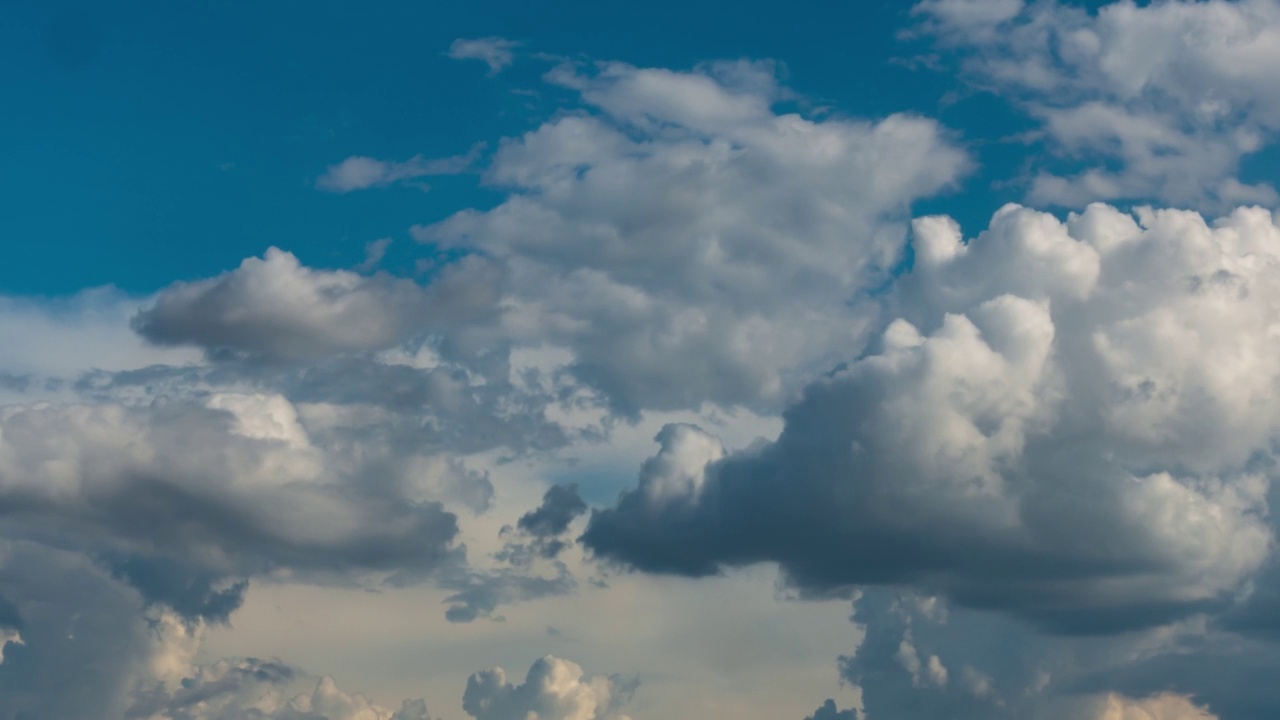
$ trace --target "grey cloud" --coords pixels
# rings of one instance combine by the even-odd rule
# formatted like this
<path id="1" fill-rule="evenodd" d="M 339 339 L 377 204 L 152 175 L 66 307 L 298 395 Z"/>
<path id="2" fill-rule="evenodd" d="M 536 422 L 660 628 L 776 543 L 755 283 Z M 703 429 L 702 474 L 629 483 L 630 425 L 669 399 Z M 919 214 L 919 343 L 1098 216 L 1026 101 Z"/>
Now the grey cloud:
<path id="1" fill-rule="evenodd" d="M 28 718 L 60 718 L 66 720 L 92 720 L 123 716 L 135 669 L 150 655 L 149 636 L 141 614 L 143 605 L 136 593 L 95 567 L 80 555 L 31 544 L 0 541 L 0 585 L 22 618 L 22 643 L 5 645 L 0 671 L 0 719 L 17 720 Z"/>
<path id="2" fill-rule="evenodd" d="M 290 404 L 278 396 L 217 396 L 204 406 L 188 402 L 160 403 L 146 409 L 107 405 L 7 409 L 0 424 L 0 511 L 6 518 L 5 537 L 31 539 L 90 553 L 153 600 L 182 611 L 219 620 L 236 607 L 242 588 L 236 580 L 284 570 L 301 577 L 353 579 L 366 572 L 408 570 L 427 575 L 435 568 L 460 562 L 456 517 L 434 501 L 417 502 L 400 495 L 363 488 L 354 477 L 332 474 L 323 451 L 311 445 Z"/>
<path id="3" fill-rule="evenodd" d="M 244 580 L 229 582 L 219 574 L 171 557 L 149 557 L 138 554 L 113 558 L 104 558 L 99 562 L 115 577 L 137 589 L 148 601 L 166 606 L 185 618 L 225 623 L 233 612 L 241 606 L 248 583 Z"/>
<path id="4" fill-rule="evenodd" d="M 1202 692 L 1216 686 L 1219 692 L 1232 684 L 1239 699 L 1250 696 L 1247 677 L 1223 684 L 1230 671 L 1218 672 L 1219 662 L 1234 668 L 1251 656 L 1257 661 L 1256 649 L 1240 652 L 1239 639 L 1207 632 L 1199 619 L 1156 629 L 1104 637 L 1047 638 L 1026 624 L 1002 614 L 949 607 L 942 599 L 884 589 L 870 589 L 856 598 L 854 619 L 866 634 L 855 654 L 840 658 L 842 678 L 860 688 L 867 718 L 946 717 L 956 720 L 1211 720 L 1255 717 L 1227 712 Z M 1134 672 L 1135 668 L 1151 666 L 1169 670 L 1181 664 L 1181 672 Z M 1270 663 L 1280 660 L 1272 648 Z"/>
<path id="5" fill-rule="evenodd" d="M 562 562 L 553 562 L 555 574 L 550 577 L 528 573 L 528 563 L 519 563 L 515 569 L 506 568 L 484 571 L 468 569 L 447 574 L 438 581 L 439 586 L 456 591 L 444 599 L 449 605 L 445 614 L 446 619 L 455 623 L 469 623 L 484 617 L 490 617 L 499 606 L 512 604 L 572 593 L 577 587 L 577 581 Z"/>
<path id="6" fill-rule="evenodd" d="M 917 265 L 885 298 L 885 306 L 906 315 L 888 324 L 877 349 L 811 386 L 785 414 L 785 429 L 775 443 L 727 456 L 718 441 L 693 426 L 670 426 L 657 438 L 663 449 L 642 468 L 639 487 L 591 518 L 582 541 L 599 556 L 651 572 L 707 575 L 733 565 L 777 561 L 790 584 L 819 597 L 869 584 L 904 585 L 947 596 L 963 606 L 1004 610 L 1058 633 L 1110 634 L 1226 607 L 1271 554 L 1273 531 L 1266 518 L 1269 477 L 1256 458 L 1269 457 L 1280 420 L 1280 350 L 1263 341 L 1280 298 L 1279 229 L 1264 210 L 1241 210 L 1209 226 L 1195 213 L 1144 211 L 1135 219 L 1098 205 L 1066 222 L 1013 206 L 998 212 L 989 231 L 964 245 L 955 225 L 924 219 L 916 227 Z"/>
<path id="7" fill-rule="evenodd" d="M 369 277 L 346 271 L 322 271 L 303 267 L 292 254 L 271 248 L 262 259 L 248 258 L 235 270 L 212 279 L 191 283 L 179 283 L 162 292 L 151 307 L 141 310 L 132 322 L 136 331 L 151 342 L 166 345 L 196 345 L 215 357 L 247 355 L 274 360 L 308 360 L 343 352 L 374 350 L 393 346 L 415 331 L 428 313 L 429 295 L 413 282 L 384 275 Z"/>
<path id="8" fill-rule="evenodd" d="M 828 699 L 814 714 L 806 718 L 806 720 L 858 720 L 858 714 L 854 709 L 838 710 L 834 700 Z"/>
<path id="9" fill-rule="evenodd" d="M 542 503 L 535 509 L 521 516 L 516 525 L 519 529 L 536 537 L 542 538 L 558 536 L 566 532 L 570 523 L 576 518 L 586 512 L 588 506 L 579 494 L 577 484 L 562 484 L 553 486 L 544 494 Z"/>
<path id="10" fill-rule="evenodd" d="M 432 720 L 423 700 L 407 700 L 394 712 L 361 695 L 341 690 L 331 678 L 314 676 L 278 659 L 228 658 L 202 665 L 194 663 L 204 630 L 201 621 L 184 621 L 168 611 L 150 611 L 136 590 L 92 564 L 81 554 L 25 542 L 0 541 L 0 584 L 23 619 L 21 644 L 9 643 L 0 662 L 0 719 L 55 718 L 62 720 L 142 719 L 192 720 Z"/>
<path id="11" fill-rule="evenodd" d="M 547 490 L 540 505 L 519 518 L 517 528 L 520 533 L 533 539 L 531 543 L 508 543 L 501 554 L 516 566 L 529 564 L 535 556 L 551 559 L 558 557 L 571 544 L 561 537 L 567 532 L 571 523 L 587 511 L 587 504 L 579 495 L 578 484 L 556 485 Z"/>

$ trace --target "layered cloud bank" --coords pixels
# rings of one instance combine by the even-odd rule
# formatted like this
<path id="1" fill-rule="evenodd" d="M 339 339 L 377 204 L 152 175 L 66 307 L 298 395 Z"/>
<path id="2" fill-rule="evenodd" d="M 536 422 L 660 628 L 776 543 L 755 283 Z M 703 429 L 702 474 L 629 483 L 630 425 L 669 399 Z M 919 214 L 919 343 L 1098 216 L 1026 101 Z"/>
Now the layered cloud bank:
<path id="1" fill-rule="evenodd" d="M 656 438 L 663 448 L 642 470 L 638 487 L 592 517 L 583 539 L 598 555 L 650 572 L 703 575 L 754 562 L 776 562 L 801 595 L 822 596 L 870 585 L 901 587 L 963 607 L 1014 615 L 1051 634 L 1110 636 L 1206 615 L 1226 617 L 1248 607 L 1274 543 L 1268 506 L 1275 439 L 1280 428 L 1280 369 L 1275 318 L 1280 307 L 1280 229 L 1269 211 L 1243 208 L 1211 224 L 1193 212 L 1140 210 L 1134 216 L 1097 204 L 1065 220 L 1013 205 L 998 211 L 988 229 L 966 244 L 954 222 L 935 216 L 914 222 L 915 265 L 884 299 L 886 328 L 869 351 L 811 385 L 785 413 L 786 427 L 776 442 L 728 455 L 713 437 L 694 426 L 669 426 Z M 911 648 L 909 625 L 900 648 L 914 685 L 963 682 Z M 994 717 L 996 705 L 1018 718 L 1029 715 L 1005 696 L 994 695 L 973 717 Z M 1046 690 L 1054 677 L 1046 667 L 1043 681 L 1025 677 L 1022 692 Z M 973 688 L 990 688 L 990 681 L 973 675 Z M 877 696 L 865 683 L 869 711 Z"/>
<path id="2" fill-rule="evenodd" d="M 1266 0 L 1110 4 L 1093 13 L 1057 2 L 933 0 L 915 5 L 911 30 L 973 87 L 1002 95 L 1037 128 L 1019 196 L 969 238 L 951 216 L 913 213 L 981 171 L 963 135 L 917 113 L 862 119 L 818 111 L 782 83 L 777 63 L 732 60 L 681 70 L 555 59 L 541 90 L 569 99 L 524 133 L 446 160 L 352 158 L 317 163 L 316 189 L 342 195 L 474 170 L 497 200 L 405 231 L 423 245 L 416 274 L 371 273 L 390 241 L 375 241 L 365 265 L 319 269 L 276 247 L 210 278 L 172 284 L 143 299 L 97 290 L 67 301 L 1 300 L 0 403 L 0 718 L 191 720 L 433 720 L 626 720 L 643 716 L 632 668 L 542 656 L 520 680 L 496 669 L 475 673 L 452 697 L 380 701 L 285 659 L 202 656 L 204 635 L 231 622 L 257 585 L 355 588 L 370 595 L 429 589 L 448 607 L 422 607 L 451 632 L 467 623 L 491 653 L 507 607 L 593 591 L 598 613 L 619 613 L 615 571 L 702 578 L 761 563 L 780 568 L 782 595 L 852 604 L 851 642 L 829 678 L 843 700 L 804 697 L 789 720 L 1189 720 L 1274 718 L 1280 578 L 1271 505 L 1280 419 L 1280 243 L 1274 188 L 1240 169 L 1280 128 L 1273 58 L 1280 46 L 1280 12 Z M 506 72 L 524 45 L 486 37 L 455 42 L 448 54 Z M 675 418 L 619 496 L 618 467 L 636 470 L 619 436 Z M 746 446 L 742 418 L 780 423 L 781 433 Z M 649 675 L 671 683 L 670 657 L 649 657 Z M 536 626 L 537 641 L 575 630 Z"/>

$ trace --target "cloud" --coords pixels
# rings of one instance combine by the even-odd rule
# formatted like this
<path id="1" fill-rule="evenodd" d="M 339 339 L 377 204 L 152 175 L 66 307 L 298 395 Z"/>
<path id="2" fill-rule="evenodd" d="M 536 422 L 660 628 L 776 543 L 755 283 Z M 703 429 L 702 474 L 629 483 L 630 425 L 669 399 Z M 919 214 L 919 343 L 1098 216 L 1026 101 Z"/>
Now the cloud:
<path id="1" fill-rule="evenodd" d="M 1214 675 L 1220 652 L 1229 658 L 1240 640 L 1208 631 L 1202 618 L 1141 632 L 1104 636 L 1048 637 L 1002 614 L 949 606 L 942 598 L 872 587 L 856 596 L 854 620 L 866 634 L 855 653 L 840 659 L 842 678 L 860 688 L 867 717 L 948 717 L 957 720 L 1115 720 L 1215 720 L 1219 716 L 1205 707 L 1206 675 Z M 1124 678 L 1131 668 L 1178 658 L 1190 659 L 1187 669 L 1162 672 L 1146 685 Z M 948 673 L 926 677 L 917 659 L 927 657 L 934 666 L 948 668 Z M 1242 677 L 1226 684 L 1235 686 L 1230 692 L 1246 694 L 1249 681 Z M 1221 717 L 1256 717 L 1227 713 Z"/>
<path id="2" fill-rule="evenodd" d="M 519 44 L 513 41 L 498 37 L 486 37 L 473 39 L 456 39 L 450 46 L 448 53 L 449 57 L 456 60 L 473 59 L 482 61 L 489 67 L 489 75 L 494 76 L 513 63 L 513 51 Z"/>
<path id="3" fill-rule="evenodd" d="M 382 187 L 430 176 L 455 175 L 466 172 L 474 166 L 484 148 L 484 143 L 478 143 L 467 154 L 447 158 L 430 160 L 417 156 L 401 162 L 382 160 L 365 156 L 352 156 L 335 165 L 330 166 L 316 181 L 316 187 L 321 190 L 336 193 L 344 193 L 378 187 Z"/>
<path id="4" fill-rule="evenodd" d="M 111 578 L 80 555 L 30 543 L 18 543 L 0 540 L 0 585 L 21 620 L 22 645 L 10 641 L 4 648 L 4 661 L 0 666 L 0 718 L 41 717 L 90 720 L 106 717 L 123 717 L 129 691 L 140 667 L 151 657 L 151 644 L 141 612 L 142 604 L 135 592 Z"/>
<path id="5" fill-rule="evenodd" d="M 264 661 L 252 658 L 219 660 L 209 665 L 195 667 L 175 688 L 157 687 L 142 695 L 131 707 L 126 717 L 132 720 L 240 720 L 247 717 L 256 720 L 432 720 L 423 700 L 406 700 L 396 712 L 385 708 L 360 694 L 344 692 L 331 677 L 307 677 L 294 668 L 278 661 Z M 283 692 L 300 684 L 311 687 L 286 698 Z"/>
<path id="6" fill-rule="evenodd" d="M 148 601 L 162 604 L 189 616 L 223 620 L 237 607 L 244 588 L 237 580 L 267 575 L 354 580 L 382 571 L 414 571 L 424 576 L 437 567 L 461 562 L 456 516 L 432 500 L 417 501 L 361 475 L 360 455 L 344 457 L 342 449 L 327 451 L 312 444 L 292 405 L 280 396 L 212 395 L 203 405 L 189 401 L 160 402 L 143 408 L 118 405 L 10 406 L 0 412 L 0 510 L 6 517 L 4 538 L 38 541 L 82 552 L 139 590 Z"/>
<path id="7" fill-rule="evenodd" d="M 112 372 L 133 370 L 156 364 L 182 366 L 199 361 L 199 353 L 186 348 L 159 348 L 149 345 L 129 329 L 129 320 L 146 301 L 110 288 L 85 290 L 67 298 L 39 299 L 0 296 L 0 333 L 11 340 L 0 346 L 0 363 L 5 378 L 0 383 L 0 393 L 17 395 L 56 396 L 50 382 L 64 381 L 94 369 Z"/>
<path id="8" fill-rule="evenodd" d="M 1095 720 L 1217 720 L 1217 716 L 1213 715 L 1184 697 L 1171 694 L 1162 694 L 1142 699 L 1131 699 L 1113 694 L 1106 698 L 1104 708 Z"/>
<path id="9" fill-rule="evenodd" d="M 629 720 L 619 710 L 629 699 L 635 685 L 624 683 L 613 677 L 597 676 L 586 677 L 581 667 L 575 663 L 547 655 L 534 663 L 522 684 L 508 683 L 503 669 L 497 668 L 471 675 L 463 700 L 463 707 L 467 714 L 477 720 L 526 720 L 533 717 L 543 720 Z"/>
<path id="10" fill-rule="evenodd" d="M 554 485 L 547 490 L 539 507 L 521 516 L 517 524 L 518 529 L 539 538 L 555 537 L 566 532 L 571 521 L 586 512 L 587 506 L 580 496 L 577 484 Z"/>
<path id="11" fill-rule="evenodd" d="M 386 254 L 387 250 L 392 242 L 392 238 L 388 237 L 384 237 L 367 243 L 365 247 L 365 255 L 364 260 L 355 268 L 361 272 L 370 272 L 382 261 Z"/>
<path id="12" fill-rule="evenodd" d="M 574 520 L 587 512 L 588 504 L 580 497 L 577 483 L 552 486 L 544 495 L 542 503 L 535 509 L 527 512 L 520 517 L 515 528 L 504 526 L 499 535 L 507 540 L 502 548 L 494 557 L 517 568 L 528 568 L 539 558 L 553 560 L 572 545 L 572 541 L 563 538 Z"/>
<path id="13" fill-rule="evenodd" d="M 1280 348 L 1272 347 L 1272 309 L 1280 300 L 1280 231 L 1267 211 L 1244 208 L 1210 225 L 1195 213 L 1143 210 L 1136 219 L 1099 204 L 1063 223 L 1048 215 L 1010 205 L 996 214 L 988 230 L 965 245 L 953 221 L 922 218 L 915 227 L 916 265 L 884 298 L 888 317 L 878 347 L 813 384 L 785 414 L 786 426 L 776 442 L 727 456 L 714 438 L 691 426 L 669 426 L 658 438 L 662 448 L 614 508 L 594 512 L 582 541 L 600 556 L 653 572 L 708 575 L 728 566 L 777 561 L 791 585 L 818 597 L 869 584 L 902 585 L 945 596 L 964 606 L 1005 610 L 1055 632 L 1096 634 L 1154 625 L 1226 605 L 1268 558 L 1272 545 L 1266 464 L 1280 423 Z"/>
<path id="14" fill-rule="evenodd" d="M 814 714 L 806 718 L 806 720 L 858 720 L 858 714 L 854 709 L 838 710 L 834 700 L 828 699 Z"/>
<path id="15" fill-rule="evenodd" d="M 644 409 L 694 409 L 705 403 L 774 407 L 810 373 L 861 344 L 866 322 L 846 301 L 884 278 L 902 254 L 909 203 L 953 184 L 968 167 L 968 160 L 934 121 L 900 114 L 876 122 L 833 117 L 818 121 L 772 107 L 787 96 L 769 63 L 713 64 L 682 72 L 609 63 L 590 73 L 568 65 L 553 71 L 552 80 L 580 94 L 585 111 L 563 114 L 519 138 L 502 142 L 484 180 L 510 194 L 491 211 L 468 210 L 413 232 L 420 241 L 482 255 L 502 269 L 502 313 L 493 326 L 458 328 L 454 337 L 485 347 L 549 347 L 569 353 L 562 371 L 601 394 L 616 412 L 633 416 Z"/>
<path id="16" fill-rule="evenodd" d="M 191 283 L 177 283 L 159 294 L 153 305 L 140 311 L 133 321 L 134 329 L 149 341 L 163 345 L 195 345 L 216 356 L 252 355 L 275 360 L 308 360 L 343 352 L 375 350 L 395 346 L 414 330 L 428 310 L 428 293 L 411 281 L 383 275 L 368 277 L 342 270 L 326 271 L 303 267 L 293 254 L 271 247 L 262 258 L 247 258 L 237 269 L 214 278 Z"/>
<path id="17" fill-rule="evenodd" d="M 1278 195 L 1269 184 L 1245 185 L 1237 177 L 1241 159 L 1270 144 L 1280 126 L 1280 97 L 1275 77 L 1268 70 L 1280 57 L 1280 8 L 1267 0 L 1189 2 L 1185 0 L 1144 4 L 1114 2 L 1092 12 L 1076 5 L 1054 2 L 932 0 L 917 4 L 914 11 L 948 51 L 956 52 L 972 83 L 1011 99 L 1040 123 L 1049 148 L 1062 162 L 1040 162 L 1030 188 L 1030 202 L 1080 207 L 1091 200 L 1152 200 L 1219 210 L 1241 203 L 1276 203 Z"/>

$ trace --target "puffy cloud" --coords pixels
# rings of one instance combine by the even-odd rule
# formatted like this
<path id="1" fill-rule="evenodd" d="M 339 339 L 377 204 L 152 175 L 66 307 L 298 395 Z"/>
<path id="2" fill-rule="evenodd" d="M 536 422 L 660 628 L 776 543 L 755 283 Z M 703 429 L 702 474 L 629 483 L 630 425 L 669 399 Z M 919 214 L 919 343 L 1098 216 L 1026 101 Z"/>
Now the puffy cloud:
<path id="1" fill-rule="evenodd" d="M 238 269 L 208 280 L 176 284 L 160 294 L 152 306 L 139 312 L 133 326 L 146 339 L 164 345 L 196 345 L 217 356 L 245 354 L 283 360 L 311 359 L 341 352 L 383 349 L 399 343 L 416 328 L 427 311 L 427 294 L 411 281 L 384 276 L 366 277 L 347 271 L 321 271 L 302 266 L 294 255 L 271 247 L 263 258 L 247 258 Z"/>
<path id="2" fill-rule="evenodd" d="M 35 540 L 86 552 L 143 592 L 146 597 L 197 617 L 223 618 L 238 605 L 243 586 L 231 582 L 237 578 L 282 573 L 304 577 L 359 577 L 362 573 L 410 570 L 421 573 L 460 560 L 456 517 L 432 499 L 414 500 L 393 488 L 361 480 L 359 456 L 345 456 L 312 445 L 291 403 L 278 396 L 223 395 L 213 395 L 203 404 L 184 400 L 146 406 L 102 405 L 8 407 L 0 412 L 0 506 L 6 517 L 4 537 Z"/>
<path id="3" fill-rule="evenodd" d="M 469 39 L 458 38 L 449 46 L 448 57 L 459 60 L 472 59 L 483 61 L 488 66 L 490 76 L 495 75 L 511 64 L 514 60 L 513 51 L 518 45 L 516 42 L 498 37 L 487 37 L 483 38 Z"/>
<path id="4" fill-rule="evenodd" d="M 916 13 L 927 17 L 926 28 L 947 46 L 961 49 L 964 63 L 976 83 L 1012 97 L 1040 122 L 1052 149 L 1066 160 L 1057 170 L 1043 164 L 1031 186 L 1031 201 L 1078 207 L 1093 199 L 1159 199 L 1172 204 L 1220 208 L 1240 203 L 1277 201 L 1276 191 L 1267 184 L 1248 186 L 1236 179 L 1240 159 L 1266 146 L 1280 127 L 1280 86 L 1270 69 L 1280 58 L 1280 9 L 1271 0 L 1180 0 L 1156 3 L 1114 2 L 1091 12 L 1082 7 L 1056 2 L 932 0 L 917 4 Z"/>
<path id="5" fill-rule="evenodd" d="M 695 427 L 669 427 L 659 438 L 663 450 L 641 471 L 640 486 L 592 517 L 582 540 L 597 554 L 647 571 L 704 575 L 728 566 L 773 560 L 803 593 L 822 595 L 865 584 L 900 584 L 944 595 L 964 606 L 1005 610 L 1058 632 L 1092 634 L 1146 626 L 1227 604 L 1267 559 L 1273 542 L 1267 515 L 1270 457 L 1280 423 L 1280 348 L 1273 327 L 1280 300 L 1280 229 L 1263 209 L 1242 209 L 1209 225 L 1197 213 L 1143 210 L 1135 219 L 1103 205 L 1062 221 L 1012 205 L 996 214 L 989 230 L 965 245 L 955 224 L 939 218 L 916 223 L 917 263 L 883 300 L 891 318 L 877 348 L 811 385 L 788 412 L 778 441 L 726 457 L 716 441 Z"/>
<path id="6" fill-rule="evenodd" d="M 645 409 L 697 408 L 704 403 L 774 405 L 810 372 L 861 345 L 866 321 L 847 301 L 884 276 L 903 253 L 904 223 L 911 202 L 948 186 L 969 166 L 967 158 L 932 120 L 899 114 L 874 122 L 835 117 L 818 120 L 774 109 L 787 96 L 769 64 L 712 64 L 686 73 L 609 63 L 589 74 L 568 66 L 553 71 L 551 79 L 579 93 L 589 112 L 566 113 L 519 138 L 503 142 L 484 178 L 511 193 L 492 211 L 463 211 L 437 224 L 414 229 L 418 240 L 480 254 L 502 268 L 500 316 L 493 324 L 454 327 L 453 342 L 476 347 L 548 347 L 569 353 L 563 370 L 602 393 L 615 410 L 631 416 Z"/>
<path id="7" fill-rule="evenodd" d="M 503 670 L 499 668 L 474 674 L 469 679 L 463 701 L 463 709 L 476 720 L 576 720 L 629 720 L 619 710 L 628 700 L 635 685 L 621 682 L 615 677 L 596 676 L 584 677 L 583 669 L 575 663 L 547 655 L 534 663 L 521 685 L 509 683 Z"/>
<path id="8" fill-rule="evenodd" d="M 1104 707 L 1095 720 L 1217 720 L 1217 716 L 1213 715 L 1184 697 L 1171 694 L 1162 694 L 1142 699 L 1131 699 L 1113 694 L 1106 698 Z"/>

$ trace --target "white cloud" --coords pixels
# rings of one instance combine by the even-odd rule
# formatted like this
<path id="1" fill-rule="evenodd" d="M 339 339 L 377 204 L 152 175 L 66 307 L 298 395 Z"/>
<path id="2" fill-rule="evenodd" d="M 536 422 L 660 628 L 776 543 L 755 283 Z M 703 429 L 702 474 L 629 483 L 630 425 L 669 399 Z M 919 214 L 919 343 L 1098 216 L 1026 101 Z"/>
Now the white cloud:
<path id="1" fill-rule="evenodd" d="M 965 245 L 952 221 L 930 218 L 917 223 L 918 263 L 884 298 L 890 319 L 878 348 L 812 385 L 786 413 L 787 426 L 776 443 L 726 457 L 678 452 L 694 429 L 670 429 L 658 438 L 664 447 L 615 509 L 596 513 L 584 537 L 593 551 L 649 571 L 704 575 L 726 566 L 774 560 L 802 591 L 823 594 L 860 584 L 902 584 L 948 595 L 960 604 L 1005 610 L 1059 632 L 1146 625 L 1227 603 L 1270 556 L 1273 532 L 1267 518 L 1270 475 L 1260 458 L 1271 458 L 1280 424 L 1280 339 L 1274 322 L 1280 299 L 1280 231 L 1267 211 L 1244 208 L 1210 225 L 1193 212 L 1143 210 L 1135 219 L 1099 205 L 1066 221 L 1012 205 L 996 213 L 989 230 Z M 677 484 L 650 468 L 665 467 L 684 456 Z"/>
<path id="2" fill-rule="evenodd" d="M 447 158 L 430 160 L 417 156 L 404 161 L 388 161 L 365 156 L 352 156 L 335 165 L 330 166 L 316 181 L 316 188 L 328 192 L 343 193 L 390 185 L 432 176 L 460 174 L 472 169 L 484 147 L 482 143 L 474 146 L 467 154 Z"/>
<path id="3" fill-rule="evenodd" d="M 158 295 L 154 304 L 138 313 L 133 326 L 143 337 L 162 345 L 197 345 L 212 353 L 243 353 L 281 360 L 310 359 L 347 351 L 378 350 L 402 342 L 428 314 L 428 294 L 412 281 L 384 276 L 365 277 L 345 270 L 325 271 L 303 267 L 293 254 L 271 247 L 262 258 L 248 258 L 235 270 L 209 280 L 175 284 Z"/>
<path id="4" fill-rule="evenodd" d="M 747 63 L 711 65 L 685 73 L 613 63 L 590 75 L 565 66 L 552 73 L 553 80 L 577 91 L 594 114 L 567 114 L 500 146 L 485 181 L 512 191 L 504 203 L 487 212 L 463 211 L 437 224 L 414 229 L 417 239 L 480 253 L 503 270 L 503 311 L 498 327 L 459 329 L 454 336 L 478 346 L 533 345 L 569 349 L 573 360 L 565 369 L 599 391 L 621 412 L 698 407 L 704 402 L 776 406 L 803 378 L 861 346 L 866 319 L 846 302 L 885 275 L 903 251 L 903 225 L 911 202 L 952 184 L 967 167 L 967 158 L 932 120 L 903 115 L 872 122 L 842 118 L 815 120 L 772 109 L 785 92 L 778 87 L 771 66 Z"/>
<path id="5" fill-rule="evenodd" d="M 1138 5 L 1119 1 L 1090 12 L 1083 7 L 1057 2 L 1034 3 L 948 0 L 919 3 L 914 10 L 928 19 L 925 27 L 949 47 L 961 49 L 969 75 L 977 84 L 1012 98 L 1040 121 L 1053 151 L 1081 169 L 1038 170 L 1030 189 L 1030 201 L 1079 207 L 1094 199 L 1152 200 L 1220 210 L 1241 202 L 1275 203 L 1280 196 L 1267 184 L 1244 186 L 1236 176 L 1241 159 L 1270 143 L 1280 126 L 1280 85 L 1271 69 L 1280 59 L 1280 7 L 1269 0 L 1179 0 Z M 1004 23 L 996 33 L 991 25 Z"/>
<path id="6" fill-rule="evenodd" d="M 458 38 L 451 44 L 448 54 L 450 58 L 461 60 L 466 59 L 473 59 L 482 61 L 488 66 L 490 76 L 495 75 L 510 65 L 514 61 L 513 50 L 519 46 L 517 42 L 498 37 L 486 37 L 473 39 Z"/>
<path id="7" fill-rule="evenodd" d="M 1133 699 L 1114 694 L 1109 695 L 1103 702 L 1104 707 L 1094 720 L 1218 720 L 1217 716 L 1198 706 L 1186 697 L 1165 693 L 1142 699 Z"/>
<path id="8" fill-rule="evenodd" d="M 477 720 L 527 720 L 532 717 L 541 720 L 629 720 L 618 711 L 628 698 L 630 689 L 614 678 L 602 676 L 585 677 L 582 668 L 573 662 L 546 655 L 532 665 L 523 683 L 517 685 L 507 682 L 505 672 L 500 668 L 477 673 L 469 679 L 463 702 L 464 711 Z"/>
<path id="9" fill-rule="evenodd" d="M 155 364 L 184 365 L 198 361 L 199 353 L 186 348 L 157 348 L 149 345 L 129 329 L 129 319 L 148 301 L 107 288 L 84 291 L 68 298 L 45 300 L 0 296 L 0 335 L 7 339 L 0 346 L 0 371 L 16 377 L 26 376 L 31 378 L 29 390 L 39 396 L 50 392 L 44 385 L 45 380 L 73 380 L 82 373 L 96 369 L 113 372 L 135 370 Z"/>

